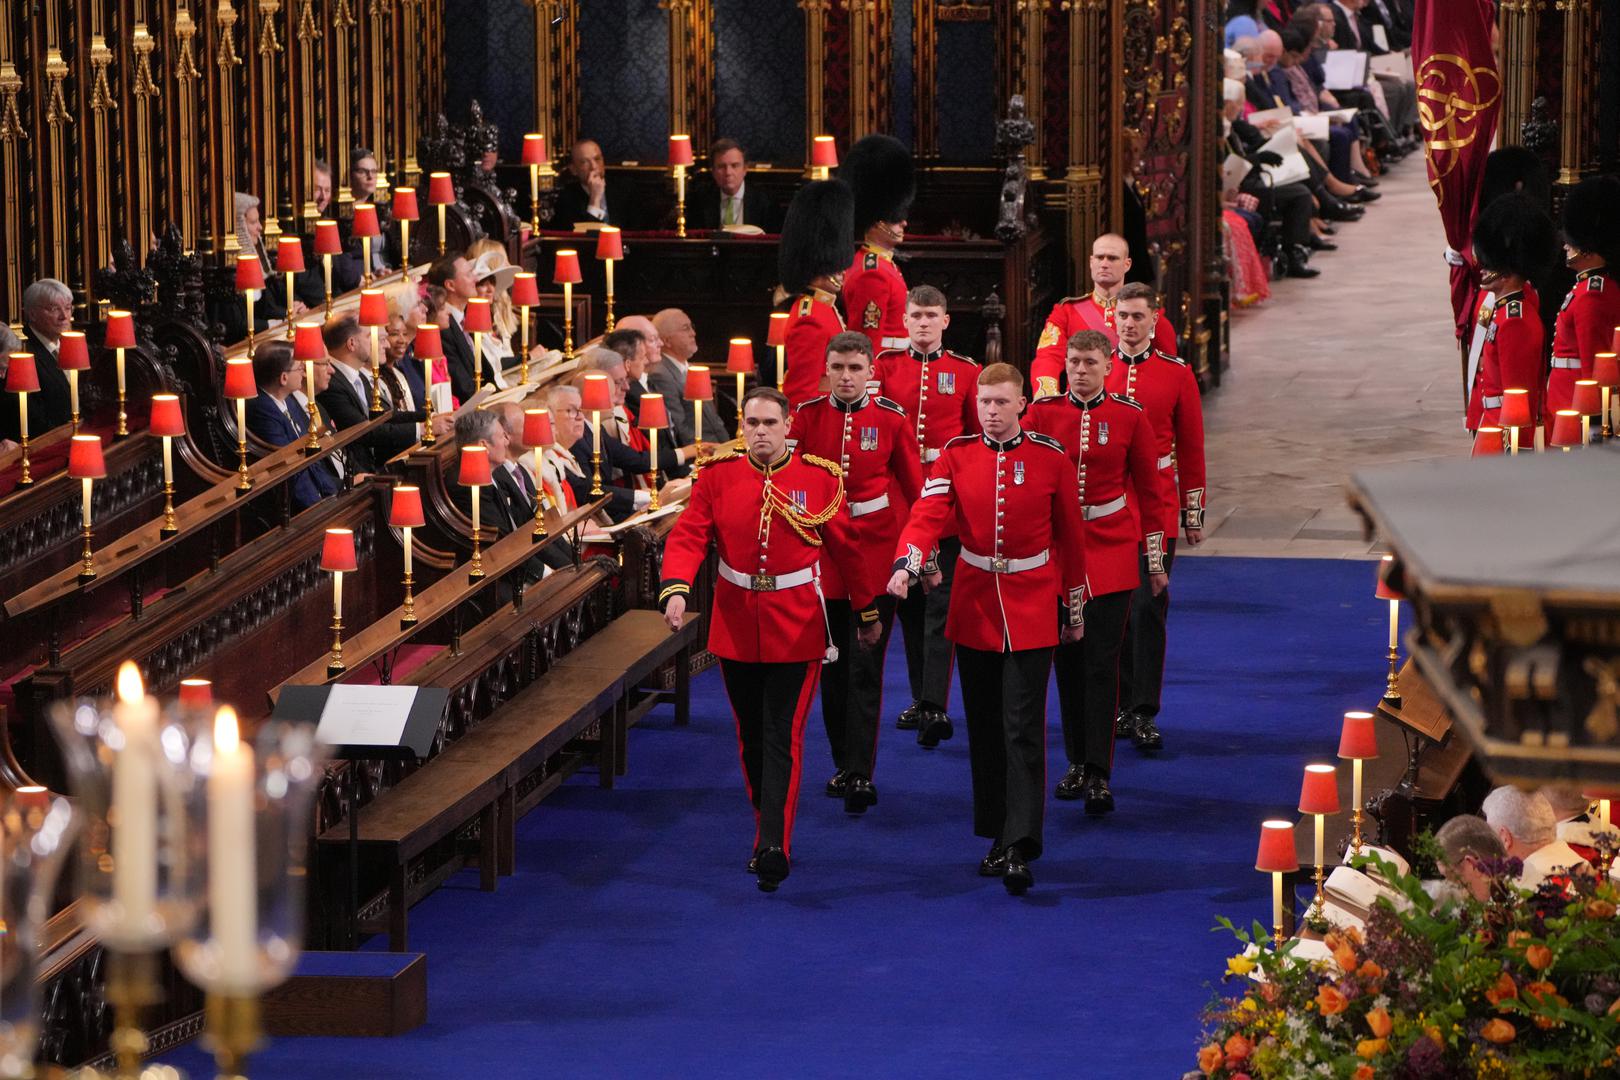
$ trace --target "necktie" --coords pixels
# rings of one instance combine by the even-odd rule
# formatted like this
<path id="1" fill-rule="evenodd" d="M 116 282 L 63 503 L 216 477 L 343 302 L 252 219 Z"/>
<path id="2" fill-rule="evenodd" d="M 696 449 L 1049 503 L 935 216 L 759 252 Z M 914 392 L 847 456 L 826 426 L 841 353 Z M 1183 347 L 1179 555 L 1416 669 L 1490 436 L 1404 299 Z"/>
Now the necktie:
<path id="1" fill-rule="evenodd" d="M 726 197 L 723 201 L 724 205 L 722 221 L 722 224 L 728 226 L 737 224 L 735 216 L 735 202 L 734 197 Z"/>

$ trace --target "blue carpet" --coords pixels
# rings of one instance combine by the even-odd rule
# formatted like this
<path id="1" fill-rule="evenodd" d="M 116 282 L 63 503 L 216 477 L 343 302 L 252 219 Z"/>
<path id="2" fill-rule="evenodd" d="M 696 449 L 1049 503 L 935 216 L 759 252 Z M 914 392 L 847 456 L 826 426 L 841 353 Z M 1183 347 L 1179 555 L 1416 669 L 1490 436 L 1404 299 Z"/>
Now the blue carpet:
<path id="1" fill-rule="evenodd" d="M 1022 901 L 974 873 L 986 844 L 971 834 L 965 732 L 931 753 L 886 725 L 877 769 L 881 803 L 859 820 L 819 793 L 832 767 L 818 715 L 811 716 L 793 876 L 774 897 L 759 893 L 743 869 L 752 835 L 728 709 L 715 672 L 695 681 L 692 727 L 678 730 L 662 709 L 630 733 L 630 773 L 610 792 L 582 774 L 519 824 L 518 874 L 487 894 L 466 871 L 411 911 L 412 946 L 428 954 L 430 1022 L 399 1040 L 281 1039 L 255 1058 L 252 1076 L 437 1077 L 450 1076 L 915 1077 L 1009 1075 L 1079 1078 L 1173 1078 L 1194 1065 L 1200 1012 L 1232 949 L 1229 937 L 1209 933 L 1215 915 L 1267 919 L 1270 889 L 1252 867 L 1260 819 L 1292 813 L 1303 763 L 1332 754 L 1342 710 L 1370 706 L 1382 689 L 1386 610 L 1372 599 L 1374 565 L 1368 562 L 1200 558 L 1177 562 L 1164 715 L 1168 752 L 1151 762 L 1122 747 L 1114 773 L 1119 812 L 1101 822 L 1086 819 L 1076 804 L 1048 802 L 1046 853 L 1033 867 L 1039 883 Z M 886 711 L 891 717 L 907 700 L 898 633 L 890 654 Z M 1054 695 L 1049 715 L 1049 774 L 1054 783 L 1063 766 Z M 190 1047 L 169 1057 L 196 1076 L 208 1074 L 200 1052 Z"/>

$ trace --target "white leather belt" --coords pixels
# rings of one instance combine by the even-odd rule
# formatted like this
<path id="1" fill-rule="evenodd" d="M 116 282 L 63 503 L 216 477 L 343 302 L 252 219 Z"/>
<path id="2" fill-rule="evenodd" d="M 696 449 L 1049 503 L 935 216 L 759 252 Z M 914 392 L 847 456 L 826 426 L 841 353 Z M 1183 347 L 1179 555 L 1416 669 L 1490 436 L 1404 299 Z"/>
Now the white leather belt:
<path id="1" fill-rule="evenodd" d="M 876 511 L 886 508 L 890 505 L 888 492 L 869 500 L 848 503 L 851 518 L 857 518 Z"/>
<path id="2" fill-rule="evenodd" d="M 1082 506 L 1083 519 L 1088 521 L 1109 516 L 1124 509 L 1126 505 L 1126 497 L 1122 495 L 1115 499 L 1105 503 Z"/>
<path id="3" fill-rule="evenodd" d="M 1551 359 L 1551 367 L 1555 369 L 1569 369 L 1578 370 L 1581 366 L 1581 360 L 1577 357 L 1565 357 L 1553 356 Z"/>
<path id="4" fill-rule="evenodd" d="M 1170 468 L 1174 462 L 1174 452 L 1161 456 L 1157 461 L 1157 468 L 1161 471 Z"/>
<path id="5" fill-rule="evenodd" d="M 923 448 L 921 452 L 921 460 L 925 463 L 930 463 L 935 461 L 941 456 L 941 450 L 937 448 Z"/>
<path id="6" fill-rule="evenodd" d="M 718 565 L 719 574 L 725 580 L 739 587 L 757 592 L 780 591 L 812 583 L 816 578 L 817 567 L 814 566 L 784 574 L 773 575 L 767 574 L 743 574 L 722 561 Z"/>
<path id="7" fill-rule="evenodd" d="M 960 553 L 960 559 L 977 568 L 986 572 L 1007 574 L 1017 573 L 1040 568 L 1049 561 L 1050 551 L 1045 551 L 1033 556 L 1021 558 L 989 557 L 972 552 L 964 547 Z"/>
<path id="8" fill-rule="evenodd" d="M 881 339 L 881 347 L 887 349 L 905 349 L 909 347 L 911 340 L 907 337 L 900 337 L 888 336 Z"/>
<path id="9" fill-rule="evenodd" d="M 1493 408 L 1497 409 L 1501 408 L 1503 401 L 1502 395 L 1496 396 L 1487 396 L 1482 398 L 1482 407 L 1489 409 Z"/>

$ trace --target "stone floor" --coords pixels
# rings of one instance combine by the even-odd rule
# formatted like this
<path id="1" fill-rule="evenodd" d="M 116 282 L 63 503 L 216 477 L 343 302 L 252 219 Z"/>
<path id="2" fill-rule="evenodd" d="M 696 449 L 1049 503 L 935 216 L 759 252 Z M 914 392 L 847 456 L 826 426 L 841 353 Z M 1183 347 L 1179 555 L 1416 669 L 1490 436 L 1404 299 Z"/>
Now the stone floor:
<path id="1" fill-rule="evenodd" d="M 1369 466 L 1443 458 L 1467 452 L 1461 421 L 1461 376 L 1451 319 L 1442 229 L 1419 157 L 1398 164 L 1378 188 L 1383 195 L 1361 221 L 1338 227 L 1339 252 L 1316 254 L 1311 264 L 1323 271 L 1318 279 L 1274 281 L 1270 300 L 1231 317 L 1231 364 L 1220 387 L 1204 396 L 1211 529 L 1197 554 L 1363 558 L 1375 553 L 1345 500 L 1344 483 L 1352 471 Z"/>

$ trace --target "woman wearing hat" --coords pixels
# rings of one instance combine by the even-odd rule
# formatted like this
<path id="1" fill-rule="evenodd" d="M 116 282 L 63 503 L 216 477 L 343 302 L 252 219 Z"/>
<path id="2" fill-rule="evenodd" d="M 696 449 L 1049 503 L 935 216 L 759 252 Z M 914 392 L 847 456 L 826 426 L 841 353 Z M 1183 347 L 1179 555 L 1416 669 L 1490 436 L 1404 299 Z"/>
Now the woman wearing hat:
<path id="1" fill-rule="evenodd" d="M 518 321 L 510 296 L 510 287 L 518 270 L 507 261 L 504 248 L 496 241 L 487 238 L 476 242 L 470 247 L 468 257 L 474 260 L 473 273 L 479 296 L 490 301 L 493 332 L 484 336 L 484 354 L 499 372 L 511 365 L 515 352 L 512 342 L 518 328 Z"/>

